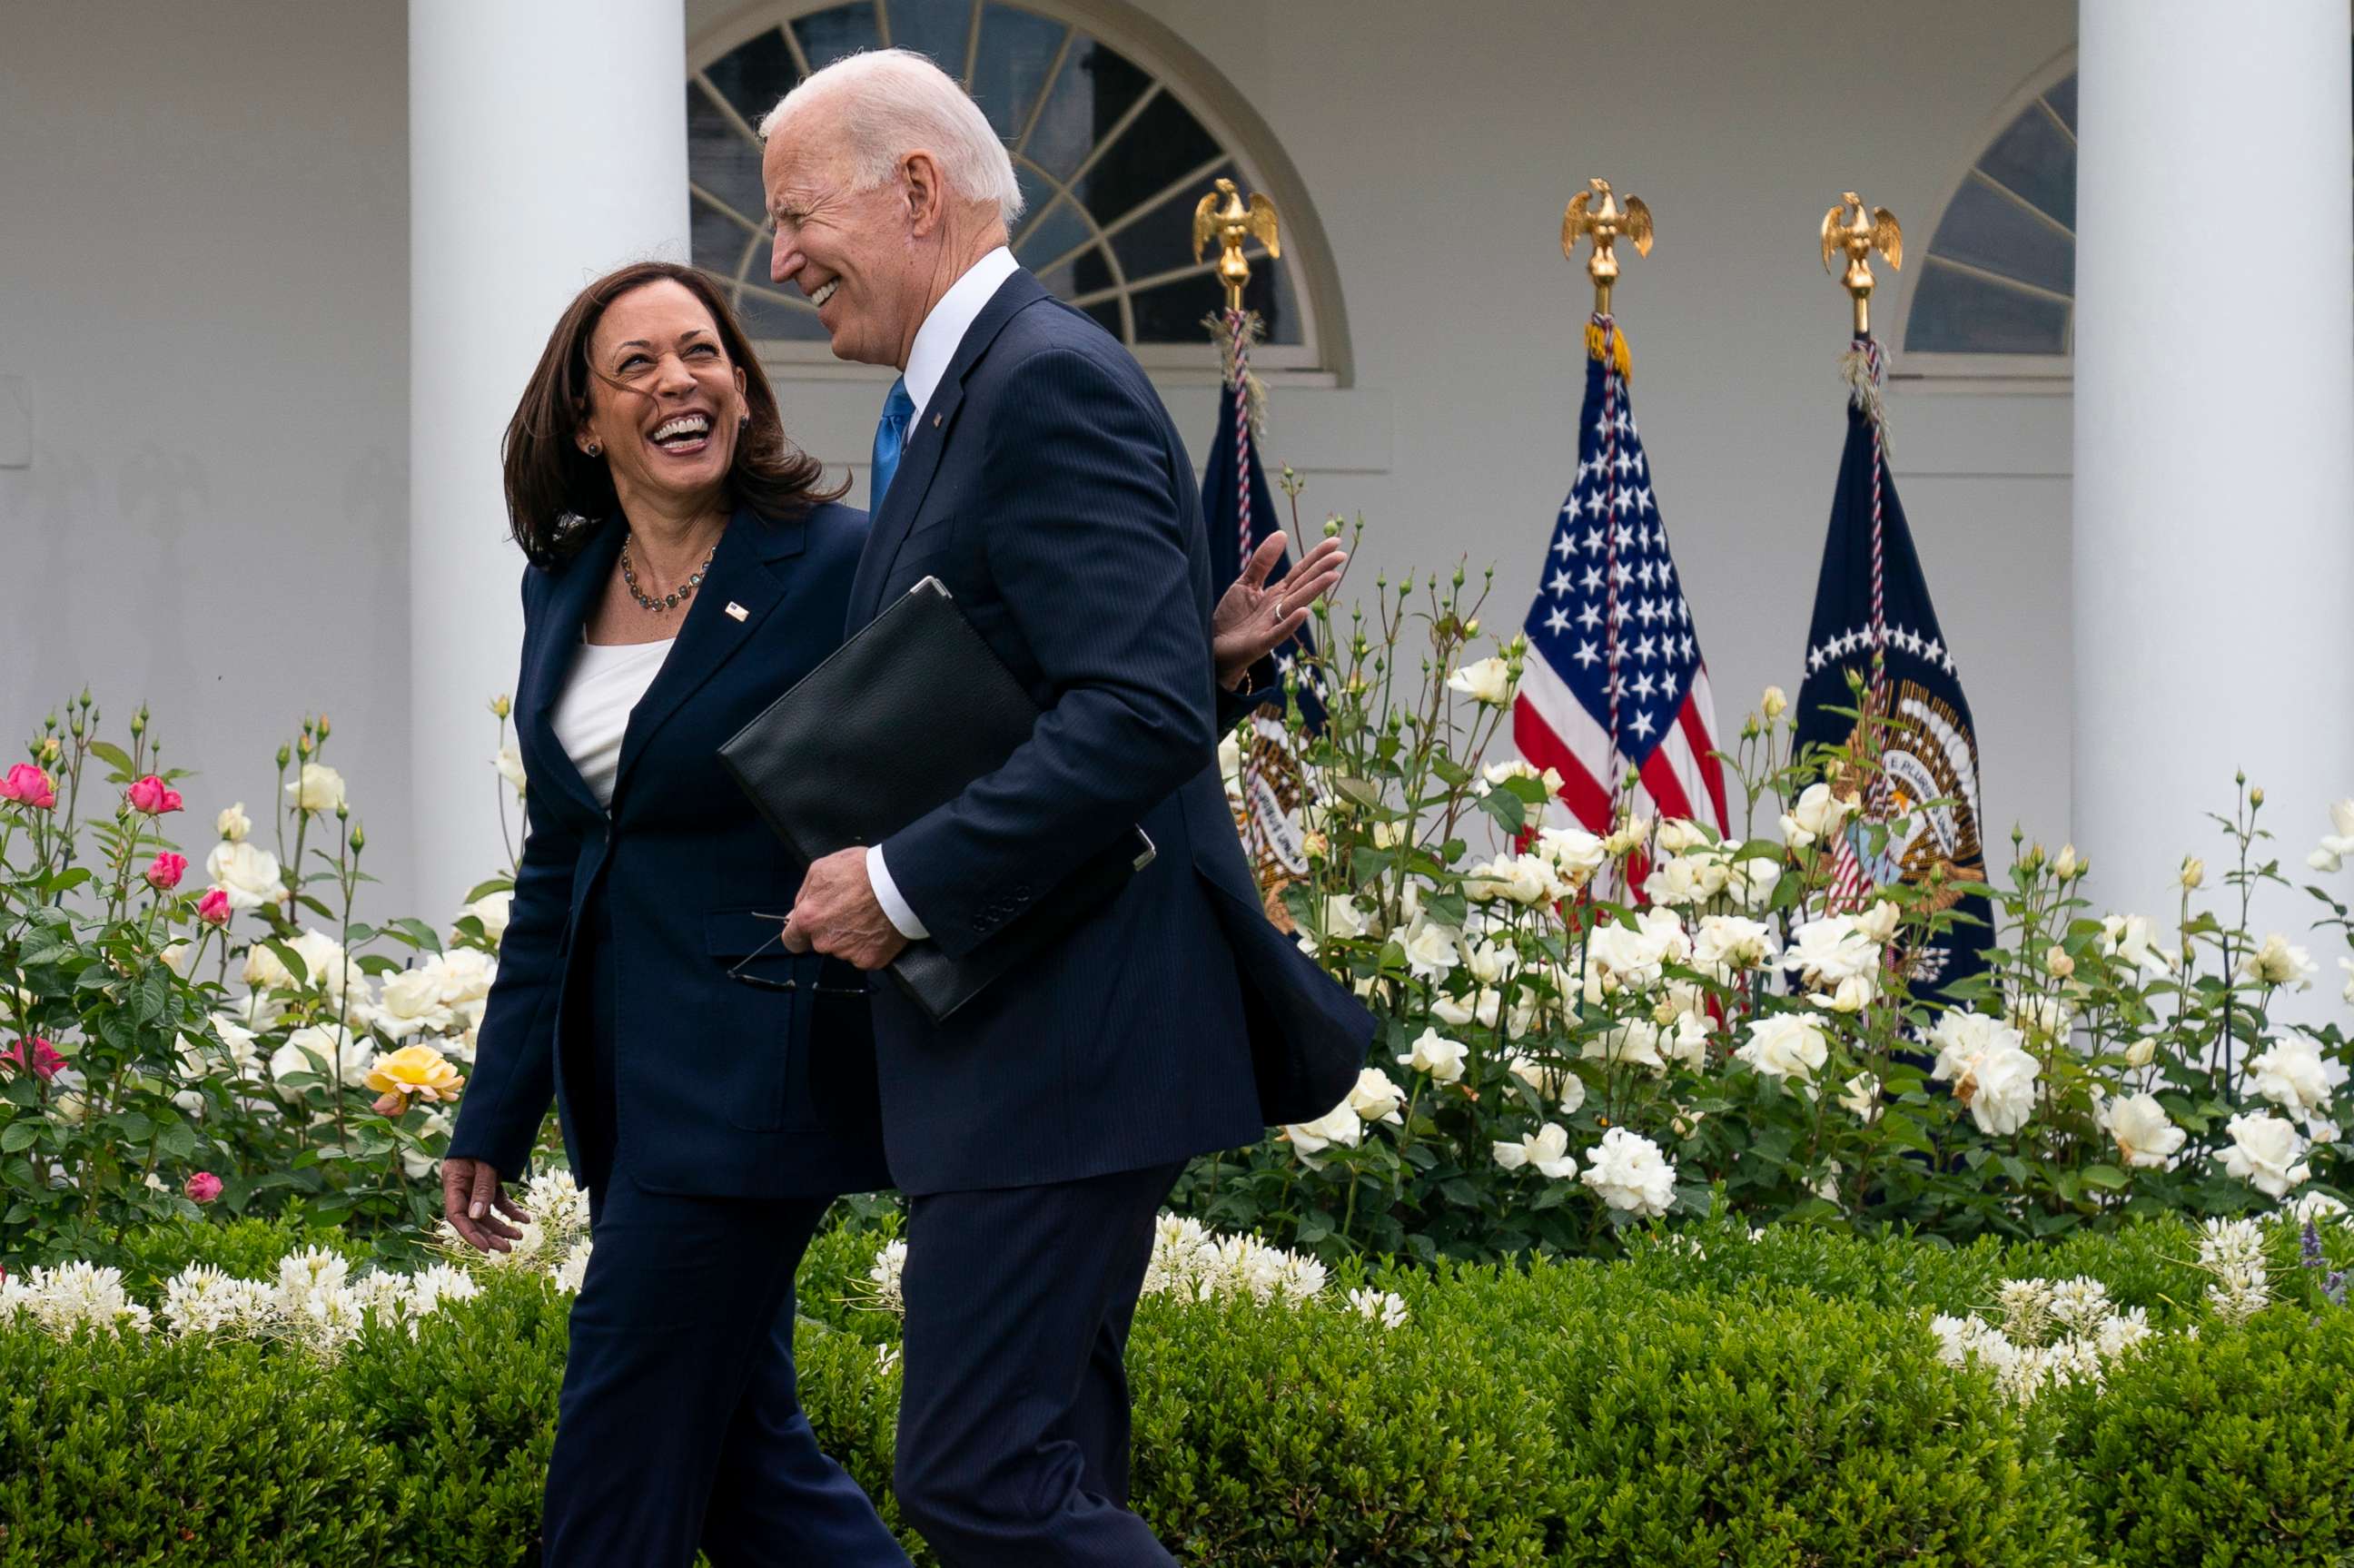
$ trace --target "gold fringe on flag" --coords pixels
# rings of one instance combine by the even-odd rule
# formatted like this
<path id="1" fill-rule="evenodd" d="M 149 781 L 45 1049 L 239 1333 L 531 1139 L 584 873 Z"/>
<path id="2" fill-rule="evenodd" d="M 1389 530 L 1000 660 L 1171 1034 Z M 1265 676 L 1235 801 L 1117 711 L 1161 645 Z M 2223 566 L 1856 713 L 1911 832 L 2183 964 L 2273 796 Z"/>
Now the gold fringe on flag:
<path id="1" fill-rule="evenodd" d="M 1608 358 L 1621 379 L 1631 379 L 1631 355 L 1623 333 L 1607 318 L 1596 317 L 1589 321 L 1585 332 L 1586 351 L 1590 359 L 1600 360 Z"/>

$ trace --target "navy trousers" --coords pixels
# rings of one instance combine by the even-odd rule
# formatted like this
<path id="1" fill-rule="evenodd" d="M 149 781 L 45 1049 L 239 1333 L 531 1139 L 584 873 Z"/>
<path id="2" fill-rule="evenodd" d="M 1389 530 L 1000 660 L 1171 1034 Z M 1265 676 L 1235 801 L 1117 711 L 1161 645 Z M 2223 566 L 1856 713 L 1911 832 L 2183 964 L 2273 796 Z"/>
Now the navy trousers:
<path id="1" fill-rule="evenodd" d="M 595 1242 L 583 1287 L 569 1318 L 570 1342 L 543 1508 L 546 1568 L 688 1568 L 699 1547 L 717 1568 L 907 1568 L 908 1561 L 861 1489 L 820 1447 L 797 1399 L 792 1347 L 795 1270 L 831 1200 L 714 1198 L 650 1192 L 613 1165 L 611 998 L 599 993 L 566 1033 L 578 1052 L 567 1061 L 567 1093 L 591 1198 Z M 585 989 L 602 993 L 613 968 L 596 952 L 599 982 Z"/>
<path id="2" fill-rule="evenodd" d="M 907 1308 L 895 1489 L 902 1511 L 949 1568 L 1174 1568 L 1174 1560 L 1128 1508 L 1130 1406 L 1123 1355 L 1152 1244 L 1156 1215 L 1182 1168 L 1171 1165 L 1046 1186 L 929 1195 L 911 1199 L 903 1287 Z"/>

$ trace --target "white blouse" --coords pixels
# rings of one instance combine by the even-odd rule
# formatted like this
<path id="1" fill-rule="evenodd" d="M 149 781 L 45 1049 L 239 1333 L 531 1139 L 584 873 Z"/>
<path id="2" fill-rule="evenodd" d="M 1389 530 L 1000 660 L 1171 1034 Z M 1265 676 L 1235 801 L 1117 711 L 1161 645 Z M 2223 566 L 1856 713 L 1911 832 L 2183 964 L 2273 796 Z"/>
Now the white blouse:
<path id="1" fill-rule="evenodd" d="M 620 748 L 631 711 L 655 678 L 675 639 L 644 643 L 608 645 L 583 642 L 550 719 L 557 738 L 600 805 L 610 809 L 617 775 Z"/>

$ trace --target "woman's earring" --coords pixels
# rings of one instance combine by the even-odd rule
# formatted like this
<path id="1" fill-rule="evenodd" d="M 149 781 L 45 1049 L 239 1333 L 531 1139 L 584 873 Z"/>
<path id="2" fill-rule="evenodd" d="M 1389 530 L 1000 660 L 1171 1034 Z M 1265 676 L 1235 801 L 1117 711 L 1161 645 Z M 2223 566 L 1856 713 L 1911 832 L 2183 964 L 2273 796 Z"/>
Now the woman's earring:
<path id="1" fill-rule="evenodd" d="M 586 445 L 584 450 L 588 456 L 594 458 L 601 455 L 601 443 L 592 440 Z"/>

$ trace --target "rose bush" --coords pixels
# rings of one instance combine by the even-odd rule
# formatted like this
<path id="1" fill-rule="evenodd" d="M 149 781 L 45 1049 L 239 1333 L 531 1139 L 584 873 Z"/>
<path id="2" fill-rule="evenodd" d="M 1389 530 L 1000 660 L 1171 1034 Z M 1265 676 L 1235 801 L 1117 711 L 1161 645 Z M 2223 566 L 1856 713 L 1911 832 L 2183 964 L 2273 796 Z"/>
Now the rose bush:
<path id="1" fill-rule="evenodd" d="M 1829 886 L 1835 846 L 1851 832 L 1877 849 L 1902 827 L 1854 821 L 1873 764 L 1868 750 L 1793 757 L 1794 714 L 1771 688 L 1725 755 L 1737 832 L 1622 813 L 1605 834 L 1569 826 L 1551 779 L 1510 754 L 1506 717 L 1527 651 L 1518 637 L 1479 653 L 1479 600 L 1453 578 L 1378 584 L 1369 608 L 1320 612 L 1318 645 L 1286 678 L 1315 686 L 1327 719 L 1311 730 L 1294 699 L 1286 718 L 1298 804 L 1280 827 L 1249 821 L 1282 757 L 1248 726 L 1225 751 L 1230 788 L 1252 843 L 1298 842 L 1297 860 L 1260 853 L 1272 914 L 1381 1018 L 1373 1061 L 1396 1097 L 1351 1102 L 1242 1154 L 1197 1162 L 1179 1202 L 1213 1224 L 1251 1229 L 1334 1259 L 1356 1252 L 1469 1259 L 1603 1249 L 1621 1228 L 1708 1207 L 1712 1187 L 1745 1220 L 1914 1229 L 1945 1237 L 2050 1237 L 2160 1209 L 2216 1217 L 2254 1213 L 2354 1178 L 2336 1109 L 2351 1053 L 2342 1020 L 2292 1028 L 2276 1005 L 2318 971 L 2299 936 L 2250 930 L 2252 899 L 2283 878 L 2257 789 L 2244 787 L 2228 821 L 2214 906 L 2200 861 L 2186 859 L 2171 921 L 2096 909 L 2084 898 L 2084 863 L 2014 837 L 2012 866 L 1997 885 L 1892 885 L 1860 907 L 1835 907 Z M 1994 923 L 1993 968 L 1933 1002 L 1912 964 L 1965 920 Z M 2344 804 L 2308 863 L 2326 875 L 2354 850 L 2354 802 Z M 2339 942 L 2354 932 L 2345 904 L 2317 885 L 2319 927 Z"/>
<path id="2" fill-rule="evenodd" d="M 180 771 L 164 769 L 144 710 L 131 720 L 128 750 L 101 737 L 99 710 L 85 694 L 44 724 L 0 790 L 0 1255 L 19 1266 L 67 1257 L 105 1260 L 126 1227 L 175 1215 L 268 1213 L 296 1205 L 315 1218 L 382 1233 L 396 1251 L 440 1212 L 436 1173 L 495 969 L 512 883 L 505 875 L 483 883 L 446 930 L 408 917 L 370 925 L 355 918 L 366 841 L 344 779 L 323 758 L 332 728 L 322 715 L 280 751 L 267 848 L 241 801 L 219 810 L 201 872 L 166 836 L 166 820 L 185 810 Z"/>

